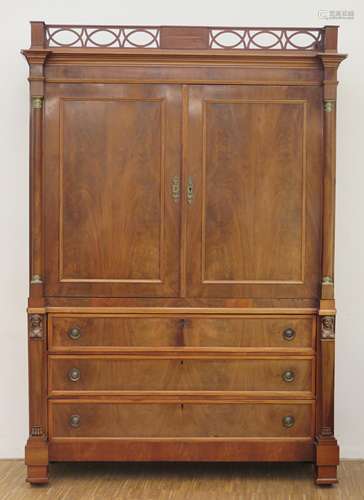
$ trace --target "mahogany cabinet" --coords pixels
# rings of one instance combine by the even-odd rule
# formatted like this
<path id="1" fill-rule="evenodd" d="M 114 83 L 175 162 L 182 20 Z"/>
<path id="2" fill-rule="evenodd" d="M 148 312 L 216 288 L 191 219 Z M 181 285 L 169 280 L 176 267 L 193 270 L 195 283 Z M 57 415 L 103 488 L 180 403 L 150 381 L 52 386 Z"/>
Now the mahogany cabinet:
<path id="1" fill-rule="evenodd" d="M 31 25 L 31 48 L 23 51 L 30 68 L 30 294 L 28 310 L 30 427 L 26 448 L 27 480 L 32 483 L 48 482 L 48 461 L 309 461 L 315 465 L 317 484 L 334 484 L 340 451 L 334 436 L 334 360 L 335 338 L 334 264 L 335 131 L 337 68 L 345 56 L 337 53 L 337 27 L 311 28 L 259 28 L 49 25 L 34 21 Z"/>

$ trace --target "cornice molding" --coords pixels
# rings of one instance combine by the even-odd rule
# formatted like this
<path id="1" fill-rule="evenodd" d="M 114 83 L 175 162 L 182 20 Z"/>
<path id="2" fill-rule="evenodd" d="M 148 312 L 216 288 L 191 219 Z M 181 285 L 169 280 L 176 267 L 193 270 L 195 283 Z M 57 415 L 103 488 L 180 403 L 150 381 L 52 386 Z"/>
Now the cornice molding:
<path id="1" fill-rule="evenodd" d="M 25 50 L 20 51 L 24 56 L 28 62 L 29 66 L 34 65 L 44 65 L 47 58 L 52 51 L 51 50 L 41 49 L 29 49 Z"/>
<path id="2" fill-rule="evenodd" d="M 326 68 L 338 68 L 341 62 L 347 58 L 347 54 L 330 53 L 326 52 L 324 53 L 318 53 L 317 55 L 322 63 L 323 67 Z"/>
<path id="3" fill-rule="evenodd" d="M 51 49 L 53 50 L 27 51 L 22 51 L 30 64 L 65 65 L 84 65 L 101 66 L 105 65 L 128 66 L 207 66 L 222 67 L 226 66 L 259 68 L 304 69 L 321 69 L 322 65 L 316 53 L 285 51 L 234 51 L 230 50 L 218 51 L 209 50 L 201 51 L 168 50 L 158 49 L 141 50 L 115 49 Z"/>
<path id="4" fill-rule="evenodd" d="M 290 68 L 306 69 L 311 68 L 321 68 L 326 69 L 337 68 L 342 61 L 348 56 L 344 54 L 332 53 L 322 53 L 313 51 L 247 50 L 188 50 L 154 49 L 117 49 L 54 48 L 50 49 L 30 49 L 21 51 L 30 65 L 106 65 L 110 64 L 123 65 L 163 66 L 204 65 L 224 66 L 231 64 L 246 67 L 263 67 L 268 68 L 272 67 L 285 69 Z"/>

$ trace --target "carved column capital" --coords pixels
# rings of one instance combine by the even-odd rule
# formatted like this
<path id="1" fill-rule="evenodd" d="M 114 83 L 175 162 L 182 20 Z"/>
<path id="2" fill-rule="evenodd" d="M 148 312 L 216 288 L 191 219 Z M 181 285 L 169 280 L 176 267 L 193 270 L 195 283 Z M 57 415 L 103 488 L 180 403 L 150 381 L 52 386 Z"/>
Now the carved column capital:
<path id="1" fill-rule="evenodd" d="M 41 109 L 43 105 L 43 96 L 33 96 L 32 99 L 32 108 L 35 109 Z"/>
<path id="2" fill-rule="evenodd" d="M 40 437 L 44 436 L 44 433 L 42 427 L 39 425 L 34 425 L 31 427 L 30 436 L 33 437 Z"/>
<path id="3" fill-rule="evenodd" d="M 324 316 L 322 317 L 321 318 L 321 339 L 324 340 L 331 339 L 335 339 L 335 316 Z"/>
<path id="4" fill-rule="evenodd" d="M 334 110 L 335 102 L 334 100 L 325 100 L 324 103 L 324 111 L 327 112 L 332 112 Z"/>
<path id="5" fill-rule="evenodd" d="M 322 285 L 334 285 L 334 281 L 332 277 L 330 276 L 324 276 L 322 279 Z"/>
<path id="6" fill-rule="evenodd" d="M 31 314 L 29 317 L 29 337 L 33 339 L 42 339 L 43 337 L 43 316 L 38 314 Z"/>

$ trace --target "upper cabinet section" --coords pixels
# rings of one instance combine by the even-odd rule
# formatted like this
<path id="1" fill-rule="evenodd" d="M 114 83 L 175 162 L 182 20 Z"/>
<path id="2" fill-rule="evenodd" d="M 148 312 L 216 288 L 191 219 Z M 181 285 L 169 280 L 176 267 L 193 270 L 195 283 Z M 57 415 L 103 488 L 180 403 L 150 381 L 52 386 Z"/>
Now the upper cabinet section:
<path id="1" fill-rule="evenodd" d="M 33 21 L 31 47 L 23 52 L 28 61 L 31 102 L 31 244 L 30 287 L 34 305 L 42 303 L 44 297 L 181 297 L 185 299 L 286 298 L 318 299 L 325 281 L 325 297 L 333 296 L 333 227 L 334 146 L 330 138 L 334 136 L 337 66 L 346 57 L 337 53 L 337 27 L 292 28 L 50 25 Z"/>

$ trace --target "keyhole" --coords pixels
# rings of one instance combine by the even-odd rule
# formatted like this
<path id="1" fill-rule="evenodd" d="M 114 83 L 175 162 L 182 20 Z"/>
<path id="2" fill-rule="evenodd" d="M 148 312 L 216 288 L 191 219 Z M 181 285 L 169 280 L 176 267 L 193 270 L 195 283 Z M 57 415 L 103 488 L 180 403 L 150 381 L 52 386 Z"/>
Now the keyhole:
<path id="1" fill-rule="evenodd" d="M 176 339 L 178 347 L 179 346 L 184 346 L 184 330 L 186 323 L 187 322 L 183 319 L 180 319 L 179 321 L 179 325 L 177 328 L 177 333 L 176 331 L 177 337 Z"/>

